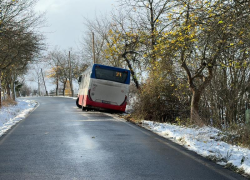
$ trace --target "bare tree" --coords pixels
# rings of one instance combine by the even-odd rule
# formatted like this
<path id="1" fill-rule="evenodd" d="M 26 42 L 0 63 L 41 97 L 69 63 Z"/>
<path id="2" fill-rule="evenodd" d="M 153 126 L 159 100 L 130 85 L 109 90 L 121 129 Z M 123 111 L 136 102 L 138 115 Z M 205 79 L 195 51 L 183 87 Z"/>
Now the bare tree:
<path id="1" fill-rule="evenodd" d="M 69 80 L 70 82 L 71 86 L 71 92 L 73 92 L 73 90 L 72 81 L 76 81 L 82 72 L 88 67 L 88 63 L 83 62 L 81 59 L 77 52 L 76 52 L 71 49 L 70 53 L 70 55 L 68 51 L 63 51 L 57 48 L 56 47 L 53 51 L 49 52 L 47 59 L 51 67 L 49 74 L 49 78 L 53 79 L 53 80 L 56 85 L 56 95 L 58 95 L 59 86 L 59 82 L 63 84 L 63 95 L 65 95 L 66 84 Z"/>
<path id="2" fill-rule="evenodd" d="M 33 13 L 32 9 L 35 5 L 35 1 L 26 1 L 22 0 L 20 1 L 0 1 L 0 74 L 6 70 L 11 71 L 17 66 L 20 68 L 22 67 L 24 68 L 27 66 L 28 62 L 32 61 L 34 56 L 38 54 L 41 49 L 43 45 L 42 43 L 43 37 L 36 31 L 36 27 L 41 24 L 42 16 L 38 15 L 38 16 Z M 0 92 L 2 91 L 1 82 L 1 75 L 0 78 Z M 0 94 L 0 106 L 1 104 L 1 92 Z M 11 77 L 16 78 L 16 75 Z"/>

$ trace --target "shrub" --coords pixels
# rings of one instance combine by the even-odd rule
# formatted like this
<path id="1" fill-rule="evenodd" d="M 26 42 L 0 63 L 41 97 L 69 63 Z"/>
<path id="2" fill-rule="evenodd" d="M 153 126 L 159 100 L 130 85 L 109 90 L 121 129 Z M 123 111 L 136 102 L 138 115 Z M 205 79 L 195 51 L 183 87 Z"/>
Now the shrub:
<path id="1" fill-rule="evenodd" d="M 173 82 L 166 78 L 162 78 L 162 76 L 158 74 L 155 74 L 150 76 L 146 82 L 141 87 L 141 89 L 138 94 L 138 100 L 135 104 L 134 109 L 133 116 L 139 119 L 144 119 L 163 122 L 174 122 L 178 119 L 187 119 L 189 116 L 189 105 L 184 104 L 178 97 L 176 90 L 177 89 Z"/>

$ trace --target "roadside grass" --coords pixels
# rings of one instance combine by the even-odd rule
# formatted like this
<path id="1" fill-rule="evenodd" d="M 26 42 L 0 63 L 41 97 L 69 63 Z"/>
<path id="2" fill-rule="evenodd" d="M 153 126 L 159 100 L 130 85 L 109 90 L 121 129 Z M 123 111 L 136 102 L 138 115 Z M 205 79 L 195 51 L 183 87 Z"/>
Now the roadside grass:
<path id="1" fill-rule="evenodd" d="M 250 175 L 246 174 L 243 168 L 239 168 L 235 166 L 231 163 L 228 163 L 227 160 L 228 157 L 219 157 L 214 155 L 210 155 L 206 157 L 208 159 L 216 163 L 221 164 L 219 163 L 224 162 L 225 164 L 224 166 L 225 168 L 235 172 L 242 175 L 247 178 L 250 179 Z M 229 156 L 231 155 L 229 154 L 228 154 Z"/>
<path id="2" fill-rule="evenodd" d="M 236 145 L 241 147 L 248 148 L 250 149 L 250 124 L 248 124 L 244 126 L 236 125 L 229 126 L 226 130 L 221 130 L 221 134 L 217 134 L 221 137 L 221 141 L 223 141 L 227 143 L 232 145 Z M 142 122 L 143 120 L 132 114 L 124 114 L 120 116 L 130 122 L 136 124 L 142 124 Z M 192 124 L 188 118 L 186 121 L 180 121 L 177 117 L 175 121 L 176 122 L 168 123 L 175 125 L 189 127 L 197 127 L 197 126 L 197 124 Z M 161 124 L 161 121 L 154 121 L 156 122 L 160 122 Z M 202 127 L 200 126 L 198 126 L 198 127 Z"/>
<path id="3" fill-rule="evenodd" d="M 250 150 L 250 126 L 248 125 L 246 125 L 246 126 L 234 128 L 235 129 L 229 129 L 223 132 L 224 135 L 222 140 L 228 143 L 233 145 L 237 145 L 242 147 L 249 148 Z"/>
<path id="4" fill-rule="evenodd" d="M 120 117 L 132 123 L 137 124 L 142 124 L 142 120 L 138 119 L 134 117 L 130 114 L 121 114 Z"/>
<path id="5" fill-rule="evenodd" d="M 17 105 L 17 102 L 11 99 L 12 98 L 8 98 L 2 101 L 2 107 L 14 106 Z"/>

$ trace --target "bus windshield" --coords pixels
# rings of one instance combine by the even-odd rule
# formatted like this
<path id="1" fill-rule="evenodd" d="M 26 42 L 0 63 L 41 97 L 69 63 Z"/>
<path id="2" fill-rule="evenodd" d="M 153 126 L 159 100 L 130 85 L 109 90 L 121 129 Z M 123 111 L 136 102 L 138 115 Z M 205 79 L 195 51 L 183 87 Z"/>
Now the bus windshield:
<path id="1" fill-rule="evenodd" d="M 129 72 L 125 71 L 123 72 L 110 69 L 100 68 L 101 67 L 96 67 L 95 70 L 95 75 L 97 79 L 100 79 L 112 81 L 121 83 L 125 83 L 127 79 L 128 73 Z"/>

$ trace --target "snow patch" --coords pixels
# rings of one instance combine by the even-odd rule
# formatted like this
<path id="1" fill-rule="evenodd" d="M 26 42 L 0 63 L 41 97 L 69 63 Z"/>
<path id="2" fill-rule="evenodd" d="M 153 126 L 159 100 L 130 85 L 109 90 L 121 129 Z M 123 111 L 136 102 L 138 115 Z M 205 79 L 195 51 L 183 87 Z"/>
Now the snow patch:
<path id="1" fill-rule="evenodd" d="M 205 157 L 209 156 L 214 157 L 220 161 L 216 162 L 221 165 L 225 165 L 230 163 L 235 166 L 244 170 L 246 174 L 250 175 L 250 149 L 240 147 L 235 145 L 231 145 L 222 141 L 221 140 L 223 136 L 221 131 L 215 128 L 205 126 L 201 128 L 191 128 L 174 125 L 167 123 L 160 123 L 149 121 L 143 121 L 143 126 L 148 129 L 160 135 L 186 147 L 188 149 L 194 151 L 199 154 Z"/>
<path id="2" fill-rule="evenodd" d="M 34 101 L 21 99 L 17 99 L 17 105 L 13 106 L 3 107 L 0 109 L 0 137 L 13 126 L 17 123 L 24 119 L 27 115 L 28 114 L 36 107 L 37 103 Z"/>

